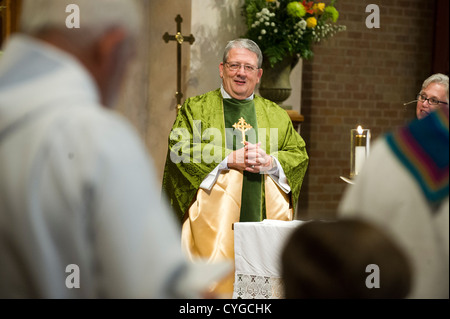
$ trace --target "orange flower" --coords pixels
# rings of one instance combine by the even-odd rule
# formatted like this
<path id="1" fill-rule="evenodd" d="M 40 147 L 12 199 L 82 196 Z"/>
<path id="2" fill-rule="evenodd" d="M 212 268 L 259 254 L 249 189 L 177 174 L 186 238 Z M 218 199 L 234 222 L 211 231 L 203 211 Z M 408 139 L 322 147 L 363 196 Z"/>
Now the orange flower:
<path id="1" fill-rule="evenodd" d="M 313 1 L 309 1 L 303 0 L 303 2 L 302 3 L 305 8 L 307 13 L 310 14 L 314 14 L 314 12 L 312 8 L 314 4 L 314 2 Z"/>

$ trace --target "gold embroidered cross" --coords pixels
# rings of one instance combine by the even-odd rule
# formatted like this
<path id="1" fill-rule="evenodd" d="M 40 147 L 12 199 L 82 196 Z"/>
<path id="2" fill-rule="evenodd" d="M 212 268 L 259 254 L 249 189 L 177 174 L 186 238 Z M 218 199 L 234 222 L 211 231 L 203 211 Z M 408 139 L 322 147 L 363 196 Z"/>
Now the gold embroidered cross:
<path id="1" fill-rule="evenodd" d="M 241 117 L 238 122 L 233 125 L 234 128 L 242 132 L 242 144 L 245 144 L 245 132 L 251 129 L 252 127 L 250 124 L 246 123 L 245 119 L 242 117 Z"/>

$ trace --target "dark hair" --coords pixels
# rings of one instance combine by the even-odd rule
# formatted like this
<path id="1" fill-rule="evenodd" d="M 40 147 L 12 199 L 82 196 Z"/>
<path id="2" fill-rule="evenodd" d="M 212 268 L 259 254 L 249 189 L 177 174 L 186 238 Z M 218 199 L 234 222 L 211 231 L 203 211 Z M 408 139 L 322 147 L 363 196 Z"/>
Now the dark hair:
<path id="1" fill-rule="evenodd" d="M 282 252 L 282 277 L 284 281 L 285 297 L 297 299 L 309 298 L 332 299 L 346 298 L 351 299 L 382 298 L 380 299 L 394 298 L 398 299 L 406 297 L 411 288 L 412 275 L 409 261 L 404 253 L 390 237 L 372 224 L 358 220 L 351 219 L 327 222 L 321 221 L 307 222 L 298 227 L 289 238 Z M 380 288 L 368 288 L 366 280 L 372 271 L 366 272 L 366 267 L 372 264 L 379 266 Z"/>

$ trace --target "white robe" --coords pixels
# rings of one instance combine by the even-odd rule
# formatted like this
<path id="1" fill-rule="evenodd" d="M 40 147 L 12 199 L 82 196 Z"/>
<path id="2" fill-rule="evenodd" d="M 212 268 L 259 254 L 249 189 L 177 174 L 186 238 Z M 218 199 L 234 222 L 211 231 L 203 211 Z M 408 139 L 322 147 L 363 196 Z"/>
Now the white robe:
<path id="1" fill-rule="evenodd" d="M 0 61 L 0 298 L 142 298 L 189 297 L 198 293 L 197 287 L 190 286 L 182 270 L 188 268 L 180 248 L 180 236 L 175 222 L 165 203 L 161 201 L 159 185 L 148 155 L 136 132 L 123 117 L 102 107 L 94 81 L 81 64 L 71 56 L 43 42 L 18 34 L 10 40 Z M 77 272 L 68 265 L 79 266 L 80 288 L 68 288 L 76 284 Z"/>
<path id="2" fill-rule="evenodd" d="M 355 185 L 349 185 L 346 191 L 338 209 L 340 217 L 361 217 L 373 222 L 390 232 L 393 237 L 401 246 L 410 258 L 413 272 L 413 285 L 409 298 L 449 298 L 449 197 L 447 196 L 436 211 L 430 207 L 419 185 L 408 171 L 397 158 L 384 139 L 380 139 L 375 143 L 370 156 L 366 161 L 362 171 L 355 181 Z M 382 285 L 383 272 L 380 268 L 380 285 Z"/>

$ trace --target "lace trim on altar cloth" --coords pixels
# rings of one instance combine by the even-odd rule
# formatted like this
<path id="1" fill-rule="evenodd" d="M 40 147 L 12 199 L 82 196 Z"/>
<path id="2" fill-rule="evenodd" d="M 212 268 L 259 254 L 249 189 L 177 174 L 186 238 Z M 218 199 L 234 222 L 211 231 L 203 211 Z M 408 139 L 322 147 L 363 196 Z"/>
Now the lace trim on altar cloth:
<path id="1" fill-rule="evenodd" d="M 233 295 L 233 299 L 284 299 L 284 290 L 283 284 L 281 278 L 275 277 L 252 275 L 238 274 L 238 272 L 235 276 L 234 290 Z"/>

